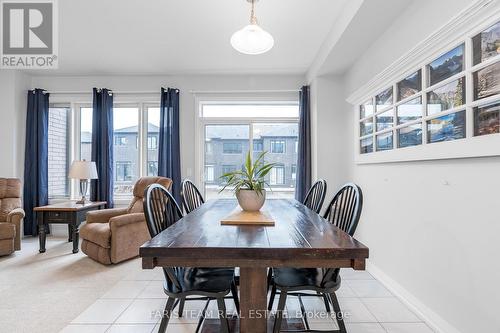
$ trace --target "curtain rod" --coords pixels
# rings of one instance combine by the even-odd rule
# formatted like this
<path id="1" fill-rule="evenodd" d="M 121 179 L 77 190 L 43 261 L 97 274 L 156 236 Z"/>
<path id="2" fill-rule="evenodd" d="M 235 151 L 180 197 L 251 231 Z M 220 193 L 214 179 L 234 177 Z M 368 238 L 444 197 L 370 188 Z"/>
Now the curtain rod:
<path id="1" fill-rule="evenodd" d="M 120 91 L 112 90 L 110 91 L 114 94 L 160 94 L 160 90 L 156 91 Z M 47 92 L 51 94 L 76 94 L 74 95 L 83 94 L 89 94 L 89 95 L 93 94 L 92 90 L 88 91 L 52 91 L 48 90 Z"/>
<path id="2" fill-rule="evenodd" d="M 214 90 L 215 91 L 190 90 L 189 92 L 192 94 L 208 94 L 227 93 L 285 93 L 290 92 L 288 93 L 294 92 L 298 92 L 301 90 L 299 89 L 285 89 L 283 90 L 222 90 L 218 91 Z"/>

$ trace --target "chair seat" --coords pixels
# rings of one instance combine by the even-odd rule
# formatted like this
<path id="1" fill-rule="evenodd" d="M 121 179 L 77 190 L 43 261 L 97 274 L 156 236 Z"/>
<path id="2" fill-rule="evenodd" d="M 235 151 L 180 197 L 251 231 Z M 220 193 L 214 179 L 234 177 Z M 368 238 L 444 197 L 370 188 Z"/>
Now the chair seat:
<path id="1" fill-rule="evenodd" d="M 164 285 L 164 290 L 167 294 L 171 293 L 176 294 L 183 293 L 200 292 L 213 294 L 222 293 L 229 293 L 234 276 L 234 268 L 177 268 L 177 277 L 181 286 L 181 290 L 179 290 L 169 283 L 165 282 Z"/>
<path id="2" fill-rule="evenodd" d="M 111 248 L 111 232 L 109 223 L 88 223 L 81 227 L 80 231 L 80 235 L 82 239 L 87 240 L 102 247 L 107 249 Z"/>
<path id="3" fill-rule="evenodd" d="M 331 289 L 336 289 L 340 286 L 341 280 L 339 274 L 336 274 L 333 279 L 329 279 L 325 285 L 322 285 L 322 283 L 326 270 L 319 268 L 273 268 L 274 277 L 273 279 L 275 284 L 279 287 L 300 289 L 304 290 L 309 288 L 312 290 L 322 289 L 326 288 Z"/>

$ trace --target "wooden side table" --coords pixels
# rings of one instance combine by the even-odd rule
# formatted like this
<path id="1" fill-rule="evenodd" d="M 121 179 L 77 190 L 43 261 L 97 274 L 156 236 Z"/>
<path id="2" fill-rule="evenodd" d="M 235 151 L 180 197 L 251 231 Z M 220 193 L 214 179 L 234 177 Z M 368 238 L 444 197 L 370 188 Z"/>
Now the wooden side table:
<path id="1" fill-rule="evenodd" d="M 73 242 L 73 253 L 77 253 L 79 250 L 79 225 L 86 219 L 86 212 L 103 208 L 107 203 L 103 201 L 95 202 L 87 202 L 84 204 L 78 204 L 74 201 L 69 201 L 67 202 L 33 208 L 36 213 L 39 231 L 39 239 L 40 247 L 39 252 L 43 254 L 46 250 L 46 226 L 49 224 L 68 224 L 68 242 Z"/>

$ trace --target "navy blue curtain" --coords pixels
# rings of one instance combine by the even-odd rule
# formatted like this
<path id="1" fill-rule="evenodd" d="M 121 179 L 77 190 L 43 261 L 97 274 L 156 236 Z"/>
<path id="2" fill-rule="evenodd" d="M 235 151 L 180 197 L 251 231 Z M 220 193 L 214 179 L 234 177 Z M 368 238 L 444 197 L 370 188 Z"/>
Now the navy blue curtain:
<path id="1" fill-rule="evenodd" d="M 172 193 L 176 201 L 180 203 L 180 185 L 181 181 L 180 158 L 180 142 L 179 119 L 180 115 L 179 104 L 179 90 L 170 88 L 167 89 L 161 88 L 160 117 L 158 159 L 158 176 L 168 177 L 173 180 L 172 189 Z"/>
<path id="2" fill-rule="evenodd" d="M 302 203 L 305 198 L 305 196 L 311 185 L 311 126 L 310 103 L 310 90 L 309 86 L 303 86 L 300 91 L 299 98 L 299 129 L 298 152 L 298 157 L 296 181 L 296 199 Z"/>
<path id="3" fill-rule="evenodd" d="M 39 206 L 43 206 L 48 204 L 48 124 L 49 102 L 49 94 L 42 89 L 28 90 L 27 101 L 26 134 L 23 202 L 25 214 L 24 223 L 24 234 L 29 235 L 36 236 L 38 232 L 36 217 L 33 208 Z"/>
<path id="4" fill-rule="evenodd" d="M 92 130 L 92 137 L 91 158 L 96 164 L 98 179 L 92 180 L 90 197 L 91 201 L 106 201 L 108 209 L 113 207 L 113 94 L 111 90 L 93 88 L 93 107 Z"/>

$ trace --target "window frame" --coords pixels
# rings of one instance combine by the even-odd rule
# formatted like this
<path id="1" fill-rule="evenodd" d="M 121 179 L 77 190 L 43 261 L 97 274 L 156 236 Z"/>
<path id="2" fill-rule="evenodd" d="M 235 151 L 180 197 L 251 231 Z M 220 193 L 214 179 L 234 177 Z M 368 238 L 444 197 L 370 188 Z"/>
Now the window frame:
<path id="1" fill-rule="evenodd" d="M 500 155 L 498 147 L 500 140 L 500 133 L 474 137 L 473 108 L 500 101 L 500 93 L 474 101 L 474 92 L 473 73 L 496 63 L 500 62 L 500 53 L 478 64 L 473 65 L 473 51 L 472 38 L 491 26 L 500 21 L 499 17 L 495 16 L 483 21 L 481 25 L 476 25 L 466 33 L 462 33 L 449 43 L 445 45 L 436 45 L 432 51 L 427 50 L 425 60 L 413 61 L 418 65 L 407 67 L 397 75 L 388 76 L 378 78 L 377 85 L 371 83 L 369 95 L 357 95 L 356 91 L 352 96 L 356 95 L 354 104 L 351 95 L 348 99 L 354 105 L 355 131 L 354 147 L 355 151 L 355 163 L 360 164 L 442 159 L 488 156 L 496 156 Z M 369 100 L 374 104 L 375 96 L 386 89 L 388 78 L 392 83 L 393 95 L 398 96 L 397 83 L 419 70 L 421 70 L 422 80 L 422 87 L 421 91 L 376 111 L 372 115 L 362 118 L 360 116 L 360 106 Z M 374 124 L 375 116 L 393 108 L 395 117 L 397 118 L 397 107 L 410 101 L 420 96 L 422 100 L 422 118 L 395 125 L 390 128 L 379 131 L 374 128 L 374 132 L 363 136 L 360 135 L 360 123 L 371 118 Z M 465 110 L 465 138 L 437 143 L 428 143 L 427 121 Z M 432 114 L 428 114 L 427 107 L 427 93 L 461 78 L 465 78 L 465 103 L 457 107 L 453 107 L 445 111 Z M 431 86 L 429 85 L 427 65 L 446 53 L 464 43 L 464 57 L 463 70 Z M 417 124 L 421 124 L 422 130 L 422 144 L 399 148 L 398 130 Z M 391 131 L 393 132 L 393 149 L 386 151 L 377 151 L 375 146 L 376 136 Z M 371 137 L 373 142 L 373 151 L 368 153 L 361 153 L 360 145 L 361 141 Z M 394 65 L 390 67 L 396 67 L 400 64 Z M 433 42 L 426 40 L 429 44 Z M 363 87 L 359 89 L 367 89 Z"/>
<path id="2" fill-rule="evenodd" d="M 298 96 L 298 92 L 278 93 L 242 93 L 238 97 L 234 94 L 206 94 L 195 96 L 195 139 L 196 143 L 195 148 L 195 171 L 194 180 L 199 187 L 203 194 L 205 194 L 205 157 L 204 150 L 205 138 L 204 131 L 206 125 L 245 125 L 249 126 L 249 149 L 252 156 L 254 152 L 253 147 L 253 124 L 284 123 L 298 124 L 299 117 L 222 117 L 216 117 L 210 118 L 202 116 L 203 106 L 207 104 L 272 104 L 279 105 L 288 104 L 299 105 Z"/>

